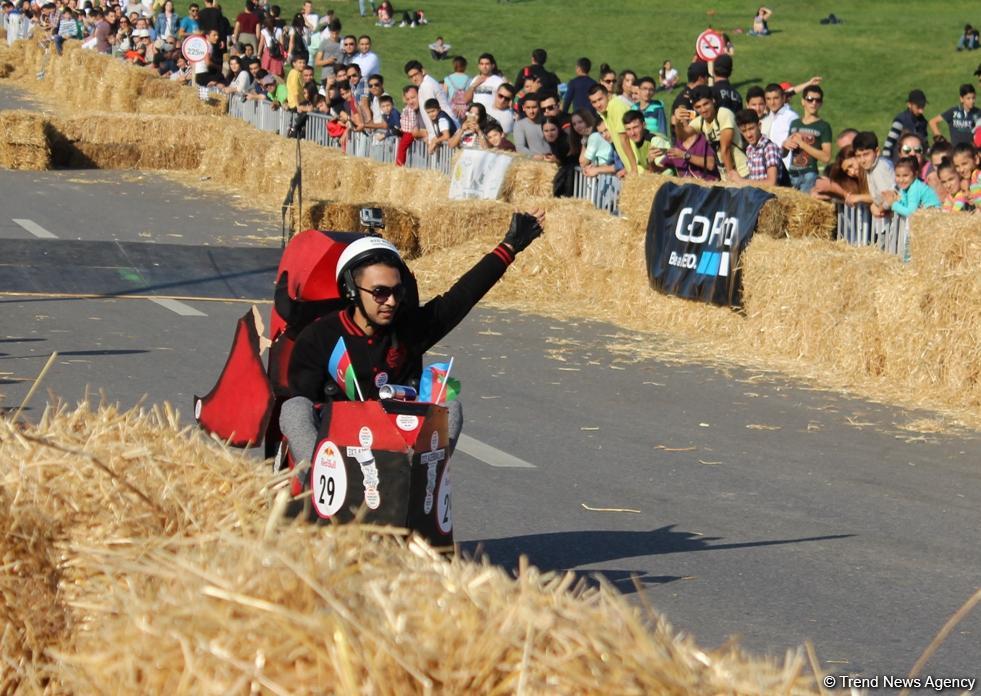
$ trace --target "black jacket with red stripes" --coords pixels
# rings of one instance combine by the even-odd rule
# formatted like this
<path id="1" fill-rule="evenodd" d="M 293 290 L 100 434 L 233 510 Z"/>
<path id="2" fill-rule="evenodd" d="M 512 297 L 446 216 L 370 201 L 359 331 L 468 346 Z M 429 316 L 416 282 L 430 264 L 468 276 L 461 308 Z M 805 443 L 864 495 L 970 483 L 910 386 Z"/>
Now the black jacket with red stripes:
<path id="1" fill-rule="evenodd" d="M 378 388 L 385 384 L 417 384 L 422 372 L 422 359 L 426 351 L 448 334 L 455 327 L 502 276 L 514 259 L 514 253 L 502 244 L 486 255 L 445 293 L 420 306 L 399 308 L 398 328 L 385 327 L 368 336 L 353 322 L 353 307 L 329 314 L 305 328 L 298 337 L 290 359 L 288 377 L 291 396 L 303 396 L 316 403 L 347 398 L 329 373 L 328 362 L 339 339 L 343 338 L 364 399 L 378 399 Z"/>

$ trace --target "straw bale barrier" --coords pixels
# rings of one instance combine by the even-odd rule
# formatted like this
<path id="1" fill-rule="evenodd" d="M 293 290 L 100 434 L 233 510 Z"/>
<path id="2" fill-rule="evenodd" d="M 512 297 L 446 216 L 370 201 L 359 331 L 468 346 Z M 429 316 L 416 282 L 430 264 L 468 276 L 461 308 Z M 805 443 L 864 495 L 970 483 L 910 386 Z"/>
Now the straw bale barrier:
<path id="1" fill-rule="evenodd" d="M 46 170 L 51 167 L 52 159 L 47 120 L 41 115 L 26 111 L 2 111 L 0 115 L 0 130 L 5 134 L 0 144 L 0 167 L 18 170 Z"/>
<path id="2" fill-rule="evenodd" d="M 0 420 L 0 552 L 6 572 L 0 579 L 0 614 L 7 622 L 0 638 L 0 687 L 6 692 L 86 693 L 107 688 L 117 693 L 338 692 L 471 694 L 488 692 L 668 694 L 709 693 L 816 693 L 799 649 L 780 661 L 752 659 L 730 644 L 716 651 L 701 651 L 691 638 L 676 634 L 661 616 L 645 616 L 605 585 L 593 589 L 570 574 L 545 574 L 523 565 L 516 578 L 491 565 L 443 557 L 397 530 L 356 526 L 321 527 L 281 520 L 286 494 L 274 500 L 278 482 L 251 460 L 182 425 L 168 406 L 148 412 L 82 407 L 47 409 L 36 426 Z"/>

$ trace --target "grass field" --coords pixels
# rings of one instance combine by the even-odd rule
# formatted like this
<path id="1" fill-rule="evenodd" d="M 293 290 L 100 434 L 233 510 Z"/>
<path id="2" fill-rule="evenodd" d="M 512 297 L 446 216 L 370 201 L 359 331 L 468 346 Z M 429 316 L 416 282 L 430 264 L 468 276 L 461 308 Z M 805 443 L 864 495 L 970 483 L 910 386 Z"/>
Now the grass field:
<path id="1" fill-rule="evenodd" d="M 919 86 L 928 96 L 927 117 L 956 104 L 959 84 L 978 81 L 972 74 L 981 62 L 981 51 L 955 52 L 955 43 L 965 23 L 981 24 L 981 2 L 960 0 L 945 2 L 900 2 L 893 0 L 767 2 L 774 13 L 769 38 L 735 34 L 737 28 L 747 31 L 758 4 L 753 2 L 674 3 L 637 0 L 602 2 L 595 0 L 418 0 L 418 4 L 394 3 L 398 12 L 409 7 L 422 7 L 432 23 L 418 28 L 376 28 L 372 18 L 359 18 L 357 0 L 314 1 L 317 12 L 333 7 L 344 25 L 344 33 L 371 34 L 382 61 L 382 72 L 396 87 L 404 81 L 401 68 L 409 58 L 419 58 L 431 73 L 440 78 L 453 67 L 430 60 L 426 46 L 440 35 L 470 61 L 473 74 L 479 53 L 490 50 L 510 79 L 527 62 L 532 48 L 543 47 L 549 52 L 548 66 L 564 80 L 572 77 L 575 60 L 585 54 L 596 66 L 605 61 L 618 70 L 629 68 L 641 74 L 655 74 L 664 59 L 671 59 L 682 74 L 693 53 L 695 36 L 709 25 L 728 32 L 736 45 L 733 81 L 744 94 L 747 86 L 775 81 L 800 82 L 814 75 L 823 75 L 826 95 L 824 114 L 835 131 L 848 127 L 873 130 L 884 136 L 894 115 L 903 109 L 908 91 Z M 293 15 L 303 0 L 280 0 L 284 18 Z M 824 27 L 818 21 L 833 11 L 845 23 Z M 225 12 L 234 19 L 239 3 L 225 0 Z"/>

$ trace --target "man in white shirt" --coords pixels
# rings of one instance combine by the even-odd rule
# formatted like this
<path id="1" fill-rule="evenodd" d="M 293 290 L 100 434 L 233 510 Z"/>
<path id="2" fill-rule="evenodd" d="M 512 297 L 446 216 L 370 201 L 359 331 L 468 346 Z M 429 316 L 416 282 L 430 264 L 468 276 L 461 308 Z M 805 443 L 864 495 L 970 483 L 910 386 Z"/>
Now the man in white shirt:
<path id="1" fill-rule="evenodd" d="M 496 62 L 492 54 L 486 53 L 479 56 L 478 67 L 479 74 L 471 81 L 466 93 L 466 103 L 474 102 L 482 104 L 488 111 L 495 106 L 495 95 L 498 89 L 505 81 L 498 70 Z"/>
<path id="2" fill-rule="evenodd" d="M 430 99 L 436 99 L 439 104 L 440 110 L 447 114 L 454 123 L 454 129 L 460 125 L 452 115 L 452 108 L 445 92 L 438 82 L 431 76 L 427 74 L 419 61 L 411 60 L 405 64 L 405 72 L 411 83 L 418 88 L 418 102 L 424 105 Z M 427 132 L 432 132 L 432 121 L 424 108 L 420 114 L 423 125 Z"/>
<path id="3" fill-rule="evenodd" d="M 372 46 L 370 36 L 363 35 L 358 38 L 358 54 L 352 58 L 352 62 L 360 67 L 362 76 L 365 79 L 380 73 L 380 58 L 371 50 Z"/>
<path id="4" fill-rule="evenodd" d="M 782 147 L 789 134 L 790 125 L 800 116 L 787 103 L 783 85 L 773 83 L 766 86 L 764 93 L 766 105 L 769 112 L 762 120 L 760 124 L 762 132 L 765 136 L 779 147 Z M 789 167 L 792 153 L 788 153 L 784 158 L 784 165 Z"/>
<path id="5" fill-rule="evenodd" d="M 512 101 L 514 97 L 514 91 L 513 86 L 508 83 L 504 83 L 499 86 L 494 96 L 494 101 L 493 106 L 486 108 L 486 113 L 500 124 L 505 135 L 510 135 L 513 131 L 515 118 L 512 106 Z"/>

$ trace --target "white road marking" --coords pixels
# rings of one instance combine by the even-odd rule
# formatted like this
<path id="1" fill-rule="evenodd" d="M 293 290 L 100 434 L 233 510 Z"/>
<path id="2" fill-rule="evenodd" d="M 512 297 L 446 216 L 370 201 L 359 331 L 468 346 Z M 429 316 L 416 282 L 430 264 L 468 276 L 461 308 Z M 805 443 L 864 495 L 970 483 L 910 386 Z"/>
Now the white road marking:
<path id="1" fill-rule="evenodd" d="M 460 434 L 457 444 L 457 449 L 494 467 L 503 468 L 537 468 L 535 465 L 502 451 L 464 434 Z"/>
<path id="2" fill-rule="evenodd" d="M 38 238 L 45 239 L 57 239 L 57 236 L 50 232 L 33 221 L 28 219 L 12 219 L 13 222 L 20 226 L 28 232 Z"/>
<path id="3" fill-rule="evenodd" d="M 206 316 L 208 315 L 191 306 L 179 301 L 171 299 L 148 297 L 149 300 L 181 316 Z"/>

